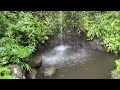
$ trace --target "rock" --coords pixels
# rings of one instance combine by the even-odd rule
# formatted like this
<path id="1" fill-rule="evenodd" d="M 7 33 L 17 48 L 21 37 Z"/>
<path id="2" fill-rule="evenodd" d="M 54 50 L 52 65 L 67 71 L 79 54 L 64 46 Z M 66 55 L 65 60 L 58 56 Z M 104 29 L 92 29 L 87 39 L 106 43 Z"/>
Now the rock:
<path id="1" fill-rule="evenodd" d="M 32 68 L 31 69 L 27 76 L 29 80 L 30 79 L 36 79 L 37 71 L 36 69 Z"/>
<path id="2" fill-rule="evenodd" d="M 32 67 L 30 68 L 39 68 L 41 66 L 42 62 L 42 60 L 37 56 L 32 55 L 34 56 L 31 58 L 30 57 L 30 61 L 29 59 L 27 63 Z"/>
<path id="3" fill-rule="evenodd" d="M 46 68 L 44 71 L 44 76 L 51 76 L 55 74 L 56 68 L 54 67 L 48 67 L 50 68 Z"/>
<path id="4" fill-rule="evenodd" d="M 111 79 L 120 79 L 120 74 L 119 74 L 115 76 L 111 76 Z"/>
<path id="5" fill-rule="evenodd" d="M 116 71 L 112 71 L 111 74 L 111 79 L 120 79 L 120 73 L 116 73 Z"/>
<path id="6" fill-rule="evenodd" d="M 91 47 L 91 48 L 103 51 L 105 51 L 105 49 L 101 40 L 96 38 L 97 39 L 93 39 L 93 40 L 89 42 Z"/>
<path id="7" fill-rule="evenodd" d="M 15 78 L 23 79 L 24 77 L 24 72 L 22 71 L 20 66 L 13 64 L 14 65 L 9 65 L 11 70 L 11 75 L 17 77 Z"/>

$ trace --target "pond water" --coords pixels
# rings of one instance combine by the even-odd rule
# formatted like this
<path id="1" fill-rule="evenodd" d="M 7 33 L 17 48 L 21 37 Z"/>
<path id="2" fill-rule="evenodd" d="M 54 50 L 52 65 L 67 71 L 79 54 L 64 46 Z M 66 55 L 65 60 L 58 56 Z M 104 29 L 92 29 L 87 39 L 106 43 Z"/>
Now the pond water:
<path id="1" fill-rule="evenodd" d="M 37 79 L 110 79 L 111 77 L 110 73 L 115 67 L 115 60 L 120 58 L 116 55 L 110 54 L 103 51 L 97 50 L 92 49 L 89 44 L 89 43 L 83 40 L 83 38 L 77 34 L 76 30 L 67 30 L 67 32 L 64 32 L 62 39 L 62 46 L 61 43 L 61 36 L 60 39 L 56 38 L 54 38 L 51 40 L 48 41 L 52 43 L 49 45 L 48 43 L 42 53 L 41 54 L 41 50 L 38 49 L 36 52 L 37 55 L 36 56 L 40 57 L 42 60 L 42 67 L 38 68 L 37 71 L 38 71 L 37 75 Z M 55 73 L 53 76 L 49 77 L 44 76 L 43 73 L 44 68 L 49 67 L 51 66 L 55 66 L 57 68 Z M 55 44 L 53 43 L 57 41 L 57 43 Z"/>
<path id="2" fill-rule="evenodd" d="M 41 55 L 42 61 L 43 59 L 42 67 L 38 69 L 38 71 L 37 78 L 39 79 L 43 78 L 41 79 L 110 79 L 110 73 L 115 67 L 115 63 L 114 61 L 120 57 L 116 56 L 115 56 L 102 51 L 90 49 L 91 48 L 74 48 L 71 46 L 67 46 L 61 45 L 63 46 L 58 46 L 54 48 L 49 48 L 44 51 Z M 49 67 L 50 66 L 55 66 L 57 69 L 55 74 L 51 77 L 47 77 L 43 76 L 42 71 L 45 67 Z"/>

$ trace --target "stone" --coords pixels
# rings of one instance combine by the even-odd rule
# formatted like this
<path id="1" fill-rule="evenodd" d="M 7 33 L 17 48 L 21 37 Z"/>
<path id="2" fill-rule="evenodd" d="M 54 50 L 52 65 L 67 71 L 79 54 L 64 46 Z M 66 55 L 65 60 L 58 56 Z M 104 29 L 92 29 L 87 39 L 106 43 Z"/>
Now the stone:
<path id="1" fill-rule="evenodd" d="M 95 38 L 97 39 L 94 39 L 88 43 L 90 43 L 90 46 L 91 48 L 103 51 L 105 51 L 105 49 L 102 42 L 99 38 Z"/>
<path id="2" fill-rule="evenodd" d="M 120 79 L 120 75 L 115 75 L 117 76 L 112 76 L 111 79 Z"/>
<path id="3" fill-rule="evenodd" d="M 31 69 L 29 73 L 28 71 L 28 76 L 27 74 L 28 79 L 36 79 L 37 71 L 36 69 L 32 68 Z"/>
<path id="4" fill-rule="evenodd" d="M 11 74 L 14 78 L 15 77 L 19 79 L 23 79 L 24 77 L 24 73 L 19 65 L 11 64 L 13 65 L 9 65 L 10 67 Z"/>
<path id="5" fill-rule="evenodd" d="M 56 68 L 54 67 L 48 67 L 50 68 L 46 68 L 44 71 L 44 76 L 51 76 L 55 74 Z"/>
<path id="6" fill-rule="evenodd" d="M 35 56 L 34 55 L 31 59 L 30 57 L 30 61 L 29 59 L 27 63 L 32 67 L 30 68 L 39 68 L 41 66 L 42 62 L 42 61 L 39 57 Z"/>
<path id="7" fill-rule="evenodd" d="M 112 72 L 111 75 L 111 79 L 120 79 L 120 73 L 118 73 Z"/>

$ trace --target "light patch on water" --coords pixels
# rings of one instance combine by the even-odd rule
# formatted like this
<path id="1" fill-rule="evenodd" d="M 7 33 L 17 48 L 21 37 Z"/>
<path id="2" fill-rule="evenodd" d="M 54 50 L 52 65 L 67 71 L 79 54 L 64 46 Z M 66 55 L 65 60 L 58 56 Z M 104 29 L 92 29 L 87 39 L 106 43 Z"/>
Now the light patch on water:
<path id="1" fill-rule="evenodd" d="M 54 48 L 54 50 L 59 51 L 64 51 L 69 48 L 70 48 L 70 46 L 66 46 L 63 45 L 59 46 L 58 46 Z"/>
<path id="2" fill-rule="evenodd" d="M 82 63 L 84 63 L 84 61 L 88 60 L 83 57 L 87 57 L 88 55 L 87 51 L 84 49 L 72 50 L 74 49 L 70 46 L 66 46 L 62 45 L 60 46 L 58 46 L 54 48 L 50 51 L 43 54 L 42 55 L 43 65 L 51 65 L 60 66 L 58 67 L 63 66 L 66 64 L 70 65 L 74 65 L 79 62 Z"/>

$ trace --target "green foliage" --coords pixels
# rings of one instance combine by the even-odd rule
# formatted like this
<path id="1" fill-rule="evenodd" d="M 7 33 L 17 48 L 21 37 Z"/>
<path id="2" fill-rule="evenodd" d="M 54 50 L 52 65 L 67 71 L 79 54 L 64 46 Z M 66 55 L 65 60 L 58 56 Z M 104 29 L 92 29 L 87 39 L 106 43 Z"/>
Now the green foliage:
<path id="1" fill-rule="evenodd" d="M 19 11 L 21 12 L 15 11 L 12 12 L 8 11 L 1 11 L 0 14 L 0 48 L 2 47 L 4 49 L 0 49 L 0 66 L 4 69 L 4 65 L 12 64 L 16 64 L 20 65 L 23 70 L 30 71 L 30 66 L 26 63 L 30 56 L 36 49 L 35 49 L 37 44 L 40 43 L 44 44 L 47 39 L 48 41 L 49 37 L 49 36 L 53 35 L 53 33 L 54 33 L 52 29 L 53 27 L 53 23 L 51 22 L 51 18 L 45 18 L 43 19 L 37 16 L 38 15 L 34 15 L 30 12 L 25 12 Z M 5 78 L 9 77 L 8 74 L 5 73 L 5 75 L 0 77 L 1 78 Z M 5 76 L 6 75 L 8 76 Z"/>
<path id="2" fill-rule="evenodd" d="M 33 12 L 30 12 L 35 16 L 37 16 L 41 23 L 41 21 L 47 21 L 43 24 L 45 24 L 45 27 L 44 27 L 46 31 L 49 35 L 54 35 L 58 34 L 60 30 L 59 31 L 60 27 L 60 11 L 37 11 Z M 64 19 L 63 21 L 62 23 L 64 23 Z M 61 12 L 63 13 L 65 12 Z M 62 17 L 64 18 L 64 16 Z M 63 15 L 64 15 L 65 14 L 63 14 Z"/>
<path id="3" fill-rule="evenodd" d="M 10 74 L 10 68 L 7 66 L 3 67 L 0 67 L 0 79 L 18 79 L 16 77 L 12 77 Z"/>
<path id="4" fill-rule="evenodd" d="M 86 33 L 86 34 L 88 38 L 88 40 L 92 40 L 93 38 L 100 37 L 103 39 L 104 46 L 106 47 L 107 52 L 111 52 L 118 53 L 120 50 L 120 31 L 119 33 L 120 27 L 120 12 L 118 11 L 105 11 L 107 12 L 94 11 L 88 12 L 90 11 L 82 11 L 84 12 L 79 12 L 79 14 L 80 20 L 79 18 L 80 25 Z"/>
<path id="5" fill-rule="evenodd" d="M 64 18 L 65 23 L 64 23 L 66 28 L 64 29 L 73 29 L 80 30 L 81 29 L 79 19 L 79 11 L 64 11 L 64 15 L 65 13 Z"/>
<path id="6" fill-rule="evenodd" d="M 120 73 L 120 59 L 119 59 L 115 61 L 116 67 L 116 69 L 111 72 L 111 76 L 113 79 L 118 78 L 116 79 L 120 79 L 120 75 L 119 77 Z"/>
<path id="7" fill-rule="evenodd" d="M 26 12 L 18 11 L 1 11 L 0 14 L 0 67 L 3 68 L 9 64 L 16 64 L 20 65 L 23 70 L 30 71 L 30 66 L 26 63 L 30 56 L 37 49 L 35 49 L 38 43 L 44 44 L 49 38 L 50 36 L 57 35 L 60 31 L 60 27 L 62 27 L 63 31 L 69 29 L 83 30 L 85 33 L 88 40 L 92 40 L 94 38 L 99 37 L 97 38 L 102 38 L 103 42 L 104 45 L 108 53 L 109 52 L 120 53 L 120 12 L 118 11 L 103 11 L 105 12 L 99 11 L 62 11 L 62 13 L 59 12 L 61 11 L 24 11 Z M 6 78 L 5 74 L 4 76 L 0 77 L 1 79 L 2 77 Z"/>

